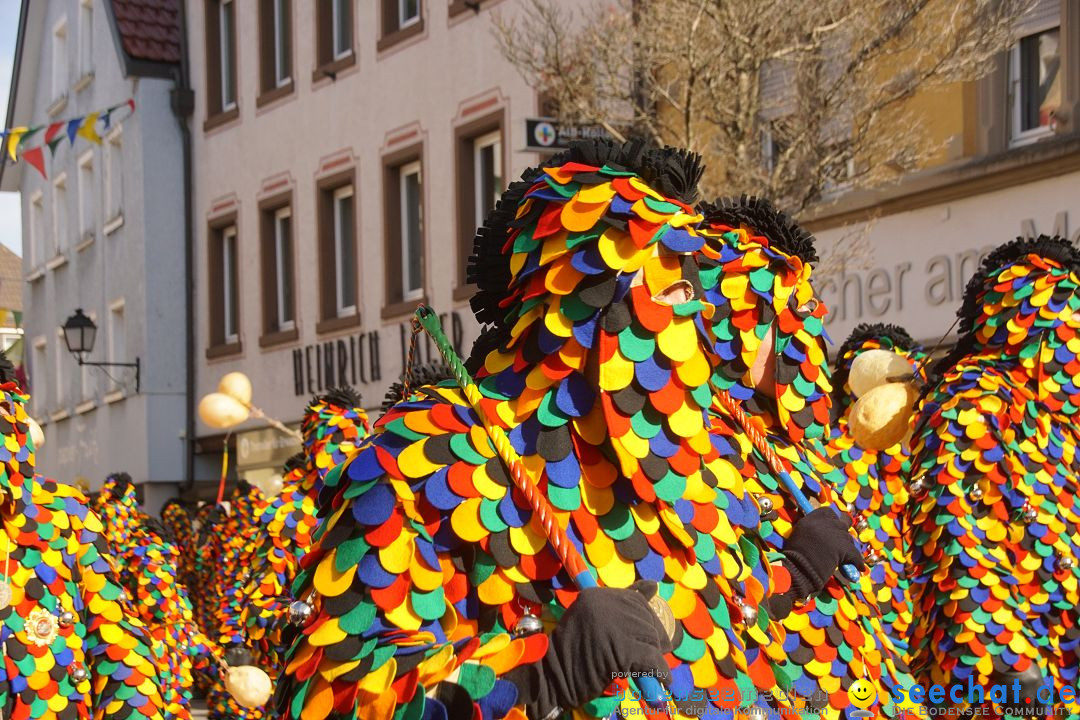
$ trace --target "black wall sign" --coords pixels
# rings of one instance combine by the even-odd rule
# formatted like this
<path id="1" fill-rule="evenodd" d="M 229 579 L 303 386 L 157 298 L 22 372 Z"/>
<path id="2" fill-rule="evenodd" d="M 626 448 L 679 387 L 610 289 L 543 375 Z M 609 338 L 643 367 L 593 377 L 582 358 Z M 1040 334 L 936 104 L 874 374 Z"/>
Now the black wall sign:
<path id="1" fill-rule="evenodd" d="M 597 125 L 571 125 L 563 123 L 554 118 L 526 118 L 526 150 L 543 152 L 567 148 L 570 142 L 577 139 L 590 138 L 610 138 L 610 134 L 603 128 Z"/>

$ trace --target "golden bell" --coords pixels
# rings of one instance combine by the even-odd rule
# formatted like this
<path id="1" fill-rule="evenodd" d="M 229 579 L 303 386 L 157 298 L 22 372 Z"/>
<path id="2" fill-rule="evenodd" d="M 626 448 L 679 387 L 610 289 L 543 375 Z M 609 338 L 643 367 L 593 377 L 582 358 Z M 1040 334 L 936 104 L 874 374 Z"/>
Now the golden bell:
<path id="1" fill-rule="evenodd" d="M 244 422 L 249 416 L 249 410 L 236 399 L 223 393 L 216 392 L 208 394 L 201 399 L 198 408 L 199 417 L 210 427 L 221 429 L 226 429 Z"/>

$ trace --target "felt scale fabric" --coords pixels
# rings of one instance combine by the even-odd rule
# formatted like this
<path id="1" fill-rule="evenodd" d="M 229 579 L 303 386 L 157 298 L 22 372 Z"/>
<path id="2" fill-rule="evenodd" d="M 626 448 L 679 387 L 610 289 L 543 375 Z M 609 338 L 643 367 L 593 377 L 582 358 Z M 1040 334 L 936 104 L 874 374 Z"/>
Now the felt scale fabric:
<path id="1" fill-rule="evenodd" d="M 228 497 L 227 510 L 219 523 L 214 527 L 215 543 L 219 549 L 212 572 L 212 584 L 208 586 L 214 609 L 212 637 L 223 649 L 226 662 L 230 662 L 231 652 L 240 651 L 239 655 L 246 656 L 244 662 L 231 661 L 231 664 L 248 664 L 252 649 L 244 628 L 242 613 L 247 601 L 244 591 L 252 569 L 247 563 L 250 545 L 258 530 L 258 509 L 266 502 L 259 490 L 242 479 Z M 223 671 L 216 665 L 209 669 L 213 680 L 207 696 L 208 716 L 212 720 L 258 720 L 266 716 L 262 708 L 243 708 L 225 687 Z"/>
<path id="2" fill-rule="evenodd" d="M 470 272 L 479 289 L 472 303 L 479 320 L 490 325 L 477 341 L 470 362 L 488 419 L 502 428 L 552 508 L 552 515 L 603 586 L 626 588 L 639 579 L 655 580 L 675 619 L 674 650 L 667 655 L 676 697 L 710 688 L 737 706 L 740 687 L 771 689 L 777 682 L 756 644 L 768 617 L 744 628 L 740 604 L 757 607 L 777 584 L 753 533 L 759 518 L 735 467 L 721 459 L 708 428 L 707 410 L 711 402 L 708 305 L 701 302 L 695 254 L 702 242 L 694 227 L 698 158 L 682 152 L 588 141 L 574 146 L 510 187 L 477 236 Z M 310 597 L 315 613 L 290 649 L 276 699 L 282 717 L 312 720 L 343 716 L 360 718 L 523 717 L 516 686 L 502 678 L 513 668 L 539 661 L 548 645 L 545 633 L 516 637 L 511 632 L 526 615 L 536 615 L 548 630 L 578 593 L 508 475 L 474 409 L 451 381 L 410 387 L 403 400 L 387 410 L 358 452 L 328 474 L 319 510 L 324 519 L 294 589 L 298 597 Z M 619 698 L 604 695 L 575 710 L 576 716 L 608 717 L 618 709 Z"/>
<path id="3" fill-rule="evenodd" d="M 829 426 L 832 390 L 824 345 L 824 304 L 817 299 L 810 283 L 812 262 L 816 260 L 812 237 L 764 200 L 744 197 L 701 206 L 705 216 L 699 232 L 707 236 L 700 270 L 705 300 L 716 307 L 711 321 L 720 360 L 713 380 L 743 406 L 750 420 L 779 457 L 779 462 L 805 496 L 833 505 L 845 478 L 828 460 L 821 438 Z M 912 684 L 901 656 L 885 636 L 887 625 L 877 607 L 872 579 L 865 573 L 855 585 L 829 580 L 822 591 L 781 619 L 782 628 L 772 627 L 772 644 L 767 646 L 780 687 L 792 691 L 799 708 L 820 710 L 824 718 L 859 710 L 851 705 L 847 690 L 857 680 L 866 679 L 882 698 L 891 697 L 893 688 Z M 780 552 L 801 512 L 776 473 L 725 406 L 718 400 L 713 407 L 713 434 L 725 439 L 725 457 L 739 468 L 745 488 L 766 508 L 758 532 L 772 552 Z M 762 353 L 775 352 L 774 377 L 765 372 L 756 385 L 749 372 Z M 879 703 L 874 710 L 883 717 L 897 712 L 895 704 Z M 774 344 L 762 342 L 774 334 Z"/>
<path id="4" fill-rule="evenodd" d="M 359 395 L 350 388 L 339 388 L 310 401 L 302 423 L 303 451 L 286 462 L 281 494 L 267 501 L 258 511 L 259 529 L 252 553 L 244 563 L 254 571 L 244 592 L 248 600 L 243 605 L 241 619 L 257 663 L 275 677 L 281 670 L 280 658 L 285 645 L 282 633 L 286 626 L 289 606 L 295 600 L 290 591 L 299 568 L 299 561 L 310 549 L 316 524 L 316 498 L 326 473 L 355 451 L 361 440 L 369 434 L 370 424 Z"/>
<path id="5" fill-rule="evenodd" d="M 960 314 L 960 339 L 953 351 L 932 368 L 931 385 L 918 416 L 912 450 L 912 529 L 911 576 L 915 617 L 911 645 L 913 671 L 932 682 L 992 682 L 996 674 L 1035 668 L 1048 685 L 1076 686 L 1078 670 L 1078 567 L 1080 536 L 1077 511 L 1080 377 L 1080 255 L 1066 240 L 1045 237 L 1011 242 L 992 252 L 967 286 Z M 1075 713 L 1075 706 L 1056 711 Z"/>
<path id="6" fill-rule="evenodd" d="M 184 584 L 189 584 L 194 572 L 195 555 L 193 546 L 194 538 L 193 518 L 185 506 L 177 499 L 172 499 L 164 504 L 160 512 L 161 522 L 172 535 L 180 555 L 180 562 L 178 568 L 178 576 Z"/>
<path id="7" fill-rule="evenodd" d="M 908 500 L 907 482 L 910 477 L 910 455 L 908 446 L 900 443 L 883 451 L 866 450 L 856 445 L 848 429 L 848 417 L 854 402 L 854 396 L 847 382 L 852 363 L 860 353 L 874 349 L 886 349 L 905 356 L 918 368 L 925 356 L 921 348 L 902 327 L 877 323 L 857 325 L 838 351 L 834 374 L 833 412 L 836 419 L 826 449 L 831 460 L 844 473 L 845 481 L 840 495 L 853 512 L 866 521 L 866 527 L 857 536 L 882 559 L 869 571 L 876 587 L 875 594 L 883 619 L 891 629 L 890 637 L 897 652 L 906 653 L 912 617 L 912 611 L 906 567 L 907 560 L 906 507 Z"/>
<path id="8" fill-rule="evenodd" d="M 193 692 L 193 672 L 196 666 L 206 667 L 212 644 L 195 623 L 188 589 L 178 578 L 180 552 L 172 537 L 165 528 L 141 512 L 130 476 L 124 472 L 108 476 L 94 503 L 94 509 L 103 524 L 103 535 L 119 565 L 119 577 L 133 614 L 142 621 L 152 642 L 158 668 L 164 704 L 164 718 L 191 718 L 190 708 Z"/>
<path id="9" fill-rule="evenodd" d="M 4 648 L 0 669 L 0 707 L 4 717 L 19 720 L 31 718 L 135 718 L 162 719 L 163 701 L 151 643 L 139 620 L 126 613 L 122 589 L 115 576 L 101 524 L 79 489 L 34 475 L 34 453 L 30 444 L 25 399 L 13 382 L 1 384 L 0 425 L 4 441 L 0 453 L 0 521 L 4 527 L 0 535 L 0 571 L 11 592 L 10 604 L 0 609 L 0 647 Z"/>

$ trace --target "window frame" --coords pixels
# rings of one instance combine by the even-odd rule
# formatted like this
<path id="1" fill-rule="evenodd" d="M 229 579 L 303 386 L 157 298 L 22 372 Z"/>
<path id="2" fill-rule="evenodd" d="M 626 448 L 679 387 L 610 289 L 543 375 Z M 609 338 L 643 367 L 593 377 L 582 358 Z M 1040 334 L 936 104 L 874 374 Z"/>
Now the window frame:
<path id="1" fill-rule="evenodd" d="M 316 178 L 317 242 L 319 277 L 327 279 L 319 284 L 316 334 L 323 334 L 360 326 L 362 314 L 361 258 L 359 189 L 355 165 Z M 340 262 L 340 221 L 336 200 L 344 198 L 351 191 L 352 200 L 351 247 L 352 260 L 350 268 Z M 351 314 L 342 314 L 341 293 L 339 286 L 342 273 L 349 269 L 353 272 L 354 296 Z"/>
<path id="2" fill-rule="evenodd" d="M 345 229 L 341 211 L 343 200 L 348 200 L 351 207 L 350 230 L 352 249 L 353 270 L 355 270 L 356 251 L 355 216 L 356 195 L 354 186 L 350 183 L 336 188 L 332 192 L 332 227 L 334 258 L 334 266 L 338 271 L 335 275 L 334 285 L 335 289 L 335 318 L 343 318 L 355 316 L 358 310 L 358 284 L 355 272 L 352 290 L 354 295 L 351 304 L 347 304 L 344 296 L 346 275 L 349 269 L 348 264 L 342 260 L 346 249 Z"/>
<path id="3" fill-rule="evenodd" d="M 103 149 L 103 186 L 104 190 L 102 194 L 103 216 L 106 227 L 112 228 L 123 216 L 123 201 L 124 197 L 123 188 L 123 138 L 122 125 L 118 125 L 104 138 Z M 106 230 L 106 235 L 111 231 Z"/>
<path id="4" fill-rule="evenodd" d="M 93 0 L 80 0 L 79 5 L 79 80 L 93 76 L 94 72 L 93 63 Z"/>
<path id="5" fill-rule="evenodd" d="M 424 33 L 425 24 L 425 0 L 417 0 L 417 15 L 407 20 L 403 19 L 404 0 L 379 0 L 380 26 L 380 35 L 377 45 L 377 51 L 382 52 L 408 39 Z"/>
<path id="6" fill-rule="evenodd" d="M 1016 147 L 1028 144 L 1053 135 L 1054 131 L 1051 125 L 1039 125 L 1025 130 L 1021 129 L 1024 121 L 1024 102 L 1025 86 L 1023 46 L 1025 41 L 1056 30 L 1058 34 L 1058 56 L 1059 60 L 1057 82 L 1062 83 L 1066 80 L 1060 75 L 1068 70 L 1063 66 L 1062 37 L 1064 31 L 1060 23 L 1060 17 L 1056 17 L 1046 23 L 1031 28 L 1012 45 L 1007 52 L 1006 72 L 1008 111 L 1008 147 Z"/>
<path id="7" fill-rule="evenodd" d="M 417 303 L 427 302 L 427 257 L 425 212 L 426 200 L 423 180 L 424 166 L 424 148 L 422 143 L 415 143 L 383 157 L 384 231 L 384 296 L 382 314 L 383 319 L 393 318 L 413 311 Z M 405 273 L 406 247 L 404 200 L 404 169 L 418 166 L 420 175 L 418 196 L 420 217 L 419 235 L 420 259 L 420 292 L 405 293 Z"/>
<path id="8" fill-rule="evenodd" d="M 28 202 L 30 233 L 30 262 L 31 268 L 45 262 L 45 244 L 44 239 L 45 227 L 44 192 L 40 189 L 34 191 L 29 195 Z"/>
<path id="9" fill-rule="evenodd" d="M 410 0 L 397 0 L 398 11 L 397 24 L 397 30 L 402 30 L 420 21 L 422 14 L 422 8 L 423 0 L 415 0 L 416 4 L 416 14 L 407 18 L 405 17 L 406 7 Z"/>
<path id="10" fill-rule="evenodd" d="M 276 330 L 286 332 L 296 327 L 294 292 L 295 276 L 295 268 L 292 262 L 294 238 L 292 206 L 284 206 L 273 213 L 273 229 L 275 272 Z M 282 231 L 283 221 L 287 221 L 287 238 Z M 284 319 L 287 313 L 289 319 Z"/>
<path id="11" fill-rule="evenodd" d="M 121 363 L 128 362 L 127 358 L 129 354 L 125 299 L 121 297 L 113 300 L 108 306 L 107 339 L 107 362 L 114 363 Z M 109 393 L 124 389 L 120 376 L 109 374 Z M 117 337 L 123 338 L 123 346 L 118 348 L 115 343 Z M 119 316 L 120 332 L 117 332 L 117 316 Z"/>
<path id="12" fill-rule="evenodd" d="M 492 112 L 455 127 L 455 156 L 457 194 L 456 211 L 458 238 L 456 247 L 457 265 L 453 294 L 453 300 L 467 300 L 475 291 L 475 286 L 467 282 L 468 257 L 472 254 L 474 237 L 479 224 L 476 220 L 480 201 L 477 192 L 477 171 L 476 140 L 497 134 L 500 138 L 500 160 L 503 174 L 502 181 L 503 187 L 498 190 L 498 196 L 505 190 L 509 169 L 509 164 L 506 129 L 508 125 L 506 108 L 499 108 Z"/>
<path id="13" fill-rule="evenodd" d="M 282 88 L 292 81 L 291 14 L 291 5 L 289 0 L 272 0 L 273 16 L 273 25 L 272 36 L 273 40 L 274 88 Z"/>
<path id="14" fill-rule="evenodd" d="M 226 113 L 237 108 L 237 74 L 235 66 L 237 54 L 236 41 L 236 6 L 233 0 L 219 0 L 218 5 L 219 20 L 218 33 L 220 88 L 219 104 L 222 112 Z M 226 33 L 225 20 L 228 15 L 227 9 L 231 5 L 230 33 Z M 225 42 L 228 38 L 228 53 L 226 53 Z M 227 95 L 230 88 L 232 92 L 232 98 Z"/>
<path id="15" fill-rule="evenodd" d="M 80 244 L 96 237 L 96 206 L 94 189 L 96 185 L 94 178 L 94 153 L 91 147 L 77 159 L 78 179 L 78 221 L 79 225 L 78 238 Z"/>
<path id="16" fill-rule="evenodd" d="M 62 172 L 52 179 L 52 189 L 53 195 L 52 202 L 53 236 L 52 256 L 59 256 L 67 249 L 70 230 L 70 219 L 68 211 L 67 182 L 67 172 Z"/>
<path id="17" fill-rule="evenodd" d="M 261 200 L 259 204 L 261 241 L 260 245 L 262 284 L 262 333 L 259 339 L 259 347 L 267 347 L 298 339 L 296 279 L 295 207 L 293 203 L 293 193 L 291 189 Z M 289 235 L 287 253 L 282 253 L 281 221 L 288 219 Z M 282 322 L 286 309 L 290 319 Z M 288 278 L 284 277 L 287 262 Z M 284 279 L 289 281 L 286 289 Z"/>
<path id="18" fill-rule="evenodd" d="M 43 417 L 47 411 L 50 400 L 48 396 L 49 384 L 46 380 L 49 369 L 49 358 L 47 338 L 43 335 L 39 335 L 31 342 L 33 363 L 30 369 L 31 373 L 30 377 L 31 403 L 33 415 Z M 42 367 L 35 367 L 40 359 Z M 41 384 L 45 384 L 45 388 L 41 388 Z"/>
<path id="19" fill-rule="evenodd" d="M 240 339 L 240 313 L 238 231 L 237 225 L 233 224 L 221 229 L 222 321 L 222 339 L 226 345 L 238 344 Z"/>
<path id="20" fill-rule="evenodd" d="M 401 299 L 405 302 L 417 301 L 424 296 L 425 273 L 424 250 L 424 236 L 422 162 L 418 159 L 401 165 L 398 169 L 399 187 L 398 186 L 399 202 L 401 262 Z M 410 230 L 411 225 L 407 220 L 411 208 L 408 203 L 408 178 L 413 176 L 417 178 L 416 182 L 417 238 L 411 237 Z M 418 283 L 416 287 L 407 287 L 410 279 L 410 250 L 414 240 L 418 246 L 420 258 Z"/>
<path id="21" fill-rule="evenodd" d="M 330 0 L 331 16 L 329 31 L 330 47 L 330 61 L 339 61 L 353 53 L 354 39 L 352 29 L 352 21 L 353 13 L 352 0 Z M 348 46 L 339 48 L 340 32 L 342 28 L 348 30 Z M 348 10 L 344 19 L 340 16 L 343 8 Z"/>
<path id="22" fill-rule="evenodd" d="M 53 26 L 52 31 L 52 50 L 51 54 L 52 70 L 52 101 L 54 102 L 66 96 L 69 83 L 70 56 L 67 32 L 67 14 L 61 16 Z"/>

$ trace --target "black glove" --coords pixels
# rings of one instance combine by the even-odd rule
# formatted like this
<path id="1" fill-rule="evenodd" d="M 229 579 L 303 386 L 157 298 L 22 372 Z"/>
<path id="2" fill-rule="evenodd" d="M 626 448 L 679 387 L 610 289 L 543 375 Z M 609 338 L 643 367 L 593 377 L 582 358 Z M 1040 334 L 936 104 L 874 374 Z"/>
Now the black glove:
<path id="1" fill-rule="evenodd" d="M 549 648 L 540 662 L 518 668 L 504 676 L 519 688 L 519 702 L 526 705 L 528 716 L 533 720 L 543 720 L 557 708 L 567 709 L 576 708 L 601 695 L 618 674 L 634 672 L 667 681 L 671 675 L 663 655 L 671 650 L 671 640 L 647 602 L 657 591 L 656 582 L 640 581 L 627 589 L 597 588 L 585 589 L 562 617 L 549 639 Z"/>
<path id="2" fill-rule="evenodd" d="M 791 575 L 791 585 L 790 596 L 797 599 L 818 593 L 841 564 L 851 564 L 861 570 L 867 567 L 848 530 L 851 526 L 850 518 L 838 516 L 832 508 L 821 507 L 816 509 L 796 522 L 783 550 L 784 558 L 783 563 Z"/>

